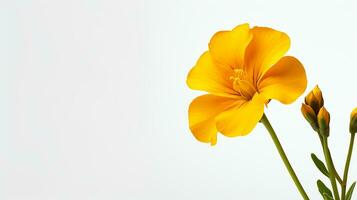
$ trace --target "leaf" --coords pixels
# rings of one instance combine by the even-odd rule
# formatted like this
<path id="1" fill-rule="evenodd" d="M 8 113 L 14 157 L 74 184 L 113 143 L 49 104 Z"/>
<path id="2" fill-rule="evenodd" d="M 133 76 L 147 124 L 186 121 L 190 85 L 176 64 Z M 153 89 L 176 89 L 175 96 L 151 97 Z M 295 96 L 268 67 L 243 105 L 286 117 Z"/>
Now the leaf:
<path id="1" fill-rule="evenodd" d="M 326 176 L 329 177 L 329 174 L 327 169 L 323 162 L 313 153 L 312 152 L 311 157 L 313 161 L 316 166 L 320 171 L 322 173 Z"/>
<path id="2" fill-rule="evenodd" d="M 325 200 L 326 196 L 328 196 L 332 197 L 333 196 L 331 190 L 320 180 L 317 181 L 317 186 L 320 193 L 324 198 Z"/>
<path id="3" fill-rule="evenodd" d="M 324 200 L 335 200 L 333 198 L 326 193 L 324 193 L 323 196 Z"/>
<path id="4" fill-rule="evenodd" d="M 346 195 L 346 200 L 351 200 L 352 194 L 356 184 L 356 182 L 354 182 L 350 187 Z"/>

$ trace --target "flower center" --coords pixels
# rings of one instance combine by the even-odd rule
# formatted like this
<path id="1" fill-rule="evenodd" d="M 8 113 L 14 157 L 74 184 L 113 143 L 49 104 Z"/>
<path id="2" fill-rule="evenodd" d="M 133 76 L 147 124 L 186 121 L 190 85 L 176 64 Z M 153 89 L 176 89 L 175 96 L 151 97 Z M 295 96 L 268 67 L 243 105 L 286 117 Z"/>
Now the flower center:
<path id="1" fill-rule="evenodd" d="M 252 99 L 254 95 L 257 91 L 255 87 L 248 81 L 248 77 L 246 72 L 242 69 L 234 69 L 234 71 L 233 75 L 228 78 L 232 81 L 233 87 L 233 89 L 239 93 L 240 93 L 240 95 L 244 97 L 248 100 Z"/>

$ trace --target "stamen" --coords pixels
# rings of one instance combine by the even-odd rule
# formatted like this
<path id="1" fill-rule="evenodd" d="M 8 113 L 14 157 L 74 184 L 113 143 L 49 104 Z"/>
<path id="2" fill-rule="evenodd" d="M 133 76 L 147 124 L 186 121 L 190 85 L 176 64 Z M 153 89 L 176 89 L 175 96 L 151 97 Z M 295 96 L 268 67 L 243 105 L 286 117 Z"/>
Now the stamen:
<path id="1" fill-rule="evenodd" d="M 239 94 L 248 99 L 251 99 L 257 91 L 253 85 L 247 80 L 247 76 L 245 71 L 242 69 L 234 69 L 233 72 L 234 72 L 232 76 L 229 77 L 229 80 L 231 80 L 233 85 L 233 89 L 239 93 Z"/>

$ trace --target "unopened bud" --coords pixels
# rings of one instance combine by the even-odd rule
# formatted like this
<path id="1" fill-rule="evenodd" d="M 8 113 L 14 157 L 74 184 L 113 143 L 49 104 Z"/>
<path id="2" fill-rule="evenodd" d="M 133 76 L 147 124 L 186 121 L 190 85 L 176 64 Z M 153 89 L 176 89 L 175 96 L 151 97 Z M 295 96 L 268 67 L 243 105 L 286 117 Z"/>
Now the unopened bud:
<path id="1" fill-rule="evenodd" d="M 329 135 L 329 130 L 330 116 L 329 112 L 324 108 L 326 107 L 322 107 L 319 112 L 317 118 L 319 128 L 320 132 L 323 136 L 328 137 Z"/>
<path id="2" fill-rule="evenodd" d="M 351 134 L 355 134 L 357 131 L 357 108 L 356 108 L 351 112 L 350 121 L 350 132 Z"/>
<path id="3" fill-rule="evenodd" d="M 301 111 L 304 117 L 310 124 L 313 129 L 317 132 L 318 132 L 317 116 L 316 115 L 314 111 L 309 105 L 303 104 L 302 103 L 301 110 Z"/>
<path id="4" fill-rule="evenodd" d="M 316 115 L 318 114 L 319 110 L 323 107 L 324 103 L 324 101 L 321 90 L 319 88 L 317 84 L 311 92 L 305 97 L 305 103 L 310 106 L 314 110 Z"/>

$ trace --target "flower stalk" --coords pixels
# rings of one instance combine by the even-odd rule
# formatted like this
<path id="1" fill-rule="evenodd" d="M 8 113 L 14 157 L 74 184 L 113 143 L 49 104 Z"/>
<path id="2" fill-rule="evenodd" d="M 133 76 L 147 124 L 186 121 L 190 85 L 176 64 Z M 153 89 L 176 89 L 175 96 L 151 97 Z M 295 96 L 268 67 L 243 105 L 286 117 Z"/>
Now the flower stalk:
<path id="1" fill-rule="evenodd" d="M 329 177 L 333 191 L 334 197 L 335 200 L 340 200 L 339 194 L 336 182 L 335 171 L 333 166 L 332 161 L 331 155 L 328 146 L 327 137 L 324 137 L 323 140 L 323 149 L 326 162 L 329 174 Z"/>
<path id="2" fill-rule="evenodd" d="M 341 192 L 342 194 L 341 199 L 344 200 L 345 200 L 346 191 L 348 175 L 349 167 L 351 159 L 353 148 L 355 136 L 355 133 L 351 133 L 349 148 L 347 156 L 344 170 L 343 181 L 341 185 Z"/>
<path id="3" fill-rule="evenodd" d="M 268 131 L 279 153 L 282 160 L 283 160 L 284 164 L 297 188 L 304 200 L 309 200 L 309 198 L 303 187 L 300 182 L 288 159 L 286 154 L 275 132 L 268 119 L 264 113 L 260 122 L 264 124 L 264 125 Z"/>

